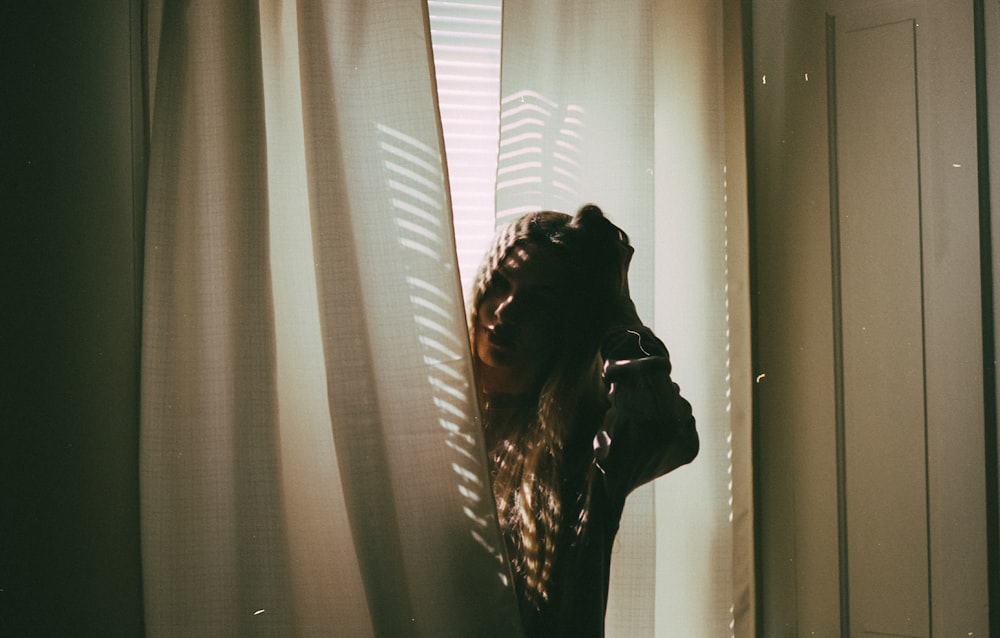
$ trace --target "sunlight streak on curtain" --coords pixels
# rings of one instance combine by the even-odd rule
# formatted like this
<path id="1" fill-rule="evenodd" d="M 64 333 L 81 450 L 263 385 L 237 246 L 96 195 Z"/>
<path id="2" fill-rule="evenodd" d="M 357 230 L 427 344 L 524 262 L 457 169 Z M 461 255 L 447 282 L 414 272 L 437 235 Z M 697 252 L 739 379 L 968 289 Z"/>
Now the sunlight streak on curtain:
<path id="1" fill-rule="evenodd" d="M 154 78 L 144 312 L 141 458 L 144 590 L 149 636 L 398 635 L 517 635 L 517 614 L 485 469 L 440 147 L 425 4 L 418 1 L 342 3 L 262 1 L 257 13 L 236 2 L 151 3 L 149 14 Z"/>

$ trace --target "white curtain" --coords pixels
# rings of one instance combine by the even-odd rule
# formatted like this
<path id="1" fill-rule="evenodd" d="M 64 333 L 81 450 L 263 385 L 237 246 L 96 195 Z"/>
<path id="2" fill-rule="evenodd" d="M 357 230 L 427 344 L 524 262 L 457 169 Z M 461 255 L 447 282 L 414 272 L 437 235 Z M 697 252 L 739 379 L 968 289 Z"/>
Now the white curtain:
<path id="1" fill-rule="evenodd" d="M 425 4 L 421 2 L 301 2 L 262 2 L 256 11 L 241 2 L 170 2 L 149 9 L 154 68 L 143 333 L 141 469 L 144 591 L 149 636 L 384 636 L 516 635 L 516 609 L 495 523 L 479 434 L 434 97 Z"/>
<path id="2" fill-rule="evenodd" d="M 263 1 L 253 10 L 231 1 L 148 4 L 151 137 L 143 332 L 142 457 L 143 569 L 148 635 L 517 636 L 516 610 L 495 524 L 476 416 L 453 227 L 462 252 L 468 226 L 482 243 L 483 205 L 471 218 L 457 201 L 452 220 L 449 181 L 459 182 L 459 165 L 445 171 L 427 6 L 453 4 L 405 0 L 373 2 Z M 697 461 L 632 495 L 616 552 L 607 633 L 616 636 L 752 636 L 752 588 L 745 238 L 745 205 L 732 198 L 742 190 L 741 123 L 731 120 L 738 97 L 725 91 L 724 23 L 739 3 L 649 0 L 635 3 L 506 1 L 503 11 L 502 85 L 499 91 L 496 208 L 499 219 L 540 207 L 571 211 L 592 200 L 628 231 L 638 249 L 631 278 L 641 315 L 670 346 L 677 380 L 696 410 L 703 449 Z M 463 197 L 477 187 L 461 181 Z"/>

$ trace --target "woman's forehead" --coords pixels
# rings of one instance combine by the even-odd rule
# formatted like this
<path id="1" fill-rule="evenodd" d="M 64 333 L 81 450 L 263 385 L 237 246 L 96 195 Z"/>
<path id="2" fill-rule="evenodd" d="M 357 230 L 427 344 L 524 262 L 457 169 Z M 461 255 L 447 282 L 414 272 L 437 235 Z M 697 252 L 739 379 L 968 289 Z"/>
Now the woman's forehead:
<path id="1" fill-rule="evenodd" d="M 508 278 L 516 278 L 520 283 L 526 284 L 550 286 L 564 283 L 567 273 L 567 265 L 558 253 L 550 247 L 525 242 L 516 244 L 510 249 L 501 264 L 500 269 Z"/>

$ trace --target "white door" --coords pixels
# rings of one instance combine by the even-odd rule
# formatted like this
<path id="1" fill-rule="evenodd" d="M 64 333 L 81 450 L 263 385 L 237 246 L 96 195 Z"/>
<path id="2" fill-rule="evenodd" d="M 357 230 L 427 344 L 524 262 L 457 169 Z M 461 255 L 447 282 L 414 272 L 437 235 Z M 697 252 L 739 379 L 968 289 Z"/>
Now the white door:
<path id="1" fill-rule="evenodd" d="M 757 464 L 761 612 L 765 636 L 986 636 L 988 631 L 984 420 L 972 2 L 883 2 L 787 0 L 754 6 L 755 333 Z"/>

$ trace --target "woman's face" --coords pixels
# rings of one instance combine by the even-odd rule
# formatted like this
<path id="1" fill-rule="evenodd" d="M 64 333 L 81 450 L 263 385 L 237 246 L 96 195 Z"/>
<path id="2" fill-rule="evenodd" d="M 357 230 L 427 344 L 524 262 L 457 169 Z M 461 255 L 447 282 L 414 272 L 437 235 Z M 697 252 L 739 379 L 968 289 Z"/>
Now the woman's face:
<path id="1" fill-rule="evenodd" d="M 516 245 L 509 251 L 485 292 L 479 304 L 474 332 L 475 355 L 481 363 L 479 380 L 486 392 L 493 394 L 520 394 L 535 388 L 551 364 L 559 346 L 565 301 L 566 266 L 553 251 L 532 243 Z"/>

